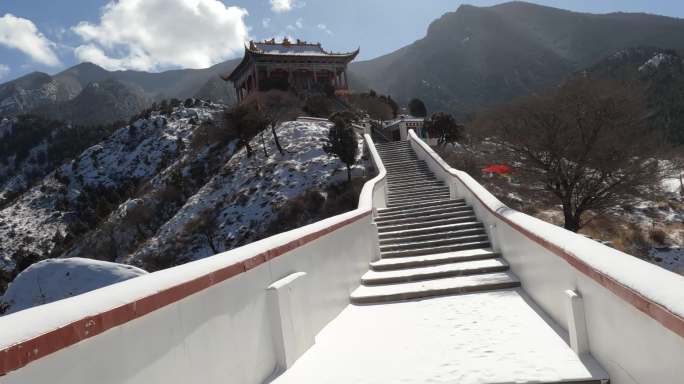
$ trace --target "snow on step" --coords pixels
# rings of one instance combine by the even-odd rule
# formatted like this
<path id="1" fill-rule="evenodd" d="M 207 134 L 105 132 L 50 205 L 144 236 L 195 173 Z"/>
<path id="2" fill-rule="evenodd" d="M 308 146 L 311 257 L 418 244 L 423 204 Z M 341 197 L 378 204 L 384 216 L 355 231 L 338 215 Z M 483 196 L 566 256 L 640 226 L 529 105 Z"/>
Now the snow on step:
<path id="1" fill-rule="evenodd" d="M 412 205 L 415 203 L 426 201 L 430 201 L 449 200 L 449 193 L 447 192 L 445 193 L 433 194 L 422 196 L 418 196 L 407 198 L 396 198 L 398 199 L 390 198 L 388 200 L 388 206 L 393 207 L 403 205 Z"/>
<path id="2" fill-rule="evenodd" d="M 430 215 L 431 214 L 443 212 L 462 212 L 472 210 L 472 208 L 462 204 L 455 204 L 453 205 L 448 205 L 438 208 L 430 208 L 408 209 L 391 213 L 380 213 L 376 219 L 376 222 L 380 222 L 385 220 L 405 217 Z"/>
<path id="3" fill-rule="evenodd" d="M 443 295 L 448 295 L 517 287 L 521 284 L 516 277 L 507 272 L 453 277 L 415 282 L 374 286 L 359 286 L 351 295 L 351 302 L 355 304 L 366 304 L 415 299 Z"/>
<path id="4" fill-rule="evenodd" d="M 477 228 L 482 228 L 483 224 L 476 221 L 471 222 L 447 224 L 446 225 L 430 223 L 432 225 L 420 228 L 402 228 L 402 226 L 397 226 L 400 228 L 393 230 L 388 229 L 387 232 L 379 233 L 379 238 L 382 240 L 400 237 L 448 231 Z"/>
<path id="5" fill-rule="evenodd" d="M 476 222 L 476 217 L 472 215 L 467 216 L 453 217 L 450 218 L 435 220 L 427 222 L 416 222 L 392 225 L 386 225 L 383 223 L 378 223 L 377 225 L 379 232 L 383 233 L 388 232 L 429 227 L 451 224 L 464 223 L 469 223 Z"/>
<path id="6" fill-rule="evenodd" d="M 289 369 L 276 379 L 272 384 L 293 384 L 310 383 L 343 384 L 357 383 L 370 384 L 416 384 L 555 383 L 564 381 L 575 384 L 598 384 L 608 376 L 588 354 L 579 358 L 556 331 L 558 325 L 548 318 L 520 288 L 510 290 L 438 297 L 428 300 L 406 301 L 389 305 L 350 305 L 317 335 L 315 344 Z"/>
<path id="7" fill-rule="evenodd" d="M 398 270 L 384 271 L 377 271 L 371 270 L 362 276 L 362 284 L 367 285 L 390 284 L 456 276 L 460 276 L 501 272 L 508 270 L 509 266 L 502 258 L 461 262 L 433 266 L 417 267 Z"/>
<path id="8" fill-rule="evenodd" d="M 394 238 L 389 238 L 379 239 L 380 246 L 392 245 L 396 244 L 412 242 L 418 242 L 428 240 L 468 236 L 477 235 L 484 235 L 485 233 L 484 228 L 473 228 L 461 230 L 419 234 L 414 235 L 398 236 Z"/>
<path id="9" fill-rule="evenodd" d="M 488 241 L 488 236 L 484 233 L 479 234 L 464 236 L 457 236 L 451 237 L 447 236 L 443 236 L 439 238 L 415 241 L 410 241 L 398 242 L 391 244 L 383 244 L 380 248 L 382 252 L 397 250 L 405 250 L 435 246 L 453 244 L 464 243 L 476 241 Z"/>
<path id="10" fill-rule="evenodd" d="M 435 254 L 414 256 L 398 258 L 381 259 L 370 263 L 371 269 L 378 271 L 391 270 L 444 264 L 496 258 L 501 255 L 489 248 L 481 248 L 479 249 L 473 249 Z"/>
<path id="11" fill-rule="evenodd" d="M 412 223 L 428 221 L 432 221 L 438 219 L 442 219 L 456 217 L 471 216 L 473 215 L 472 210 L 463 210 L 465 211 L 453 212 L 444 212 L 428 214 L 420 215 L 415 215 L 408 217 L 392 218 L 388 218 L 384 220 L 380 220 L 376 221 L 378 225 L 382 224 L 387 225 L 393 225 L 405 223 Z"/>
<path id="12" fill-rule="evenodd" d="M 465 201 L 461 199 L 455 200 L 445 200 L 443 201 L 430 203 L 426 202 L 414 205 L 413 207 L 399 208 L 393 208 L 395 209 L 387 208 L 382 208 L 378 209 L 379 214 L 381 215 L 398 212 L 408 212 L 414 210 L 429 208 L 437 208 L 445 205 L 460 204 L 465 204 Z"/>
<path id="13" fill-rule="evenodd" d="M 488 240 L 483 241 L 476 241 L 464 243 L 458 243 L 445 245 L 420 248 L 416 248 L 403 250 L 385 251 L 381 251 L 381 258 L 390 258 L 412 256 L 428 254 L 440 253 L 470 249 L 485 248 L 491 245 Z"/>

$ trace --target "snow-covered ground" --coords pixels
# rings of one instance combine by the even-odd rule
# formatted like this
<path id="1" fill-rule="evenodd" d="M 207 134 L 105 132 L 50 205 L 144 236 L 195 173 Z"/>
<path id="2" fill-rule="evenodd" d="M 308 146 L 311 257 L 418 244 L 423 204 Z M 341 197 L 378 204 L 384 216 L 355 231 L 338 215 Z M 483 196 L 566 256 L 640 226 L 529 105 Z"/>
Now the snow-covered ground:
<path id="1" fill-rule="evenodd" d="M 330 126 L 328 122 L 292 121 L 281 124 L 277 129 L 279 140 L 285 151 L 284 156 L 278 152 L 270 130 L 266 130 L 263 137 L 268 155 L 264 153 L 261 135 L 257 135 L 250 143 L 255 153 L 249 158 L 245 149 L 240 150 L 221 170 L 168 221 L 157 232 L 138 252 L 120 261 L 143 265 L 158 254 L 175 247 L 179 254 L 189 254 L 191 260 L 213 255 L 212 245 L 218 251 L 228 250 L 254 240 L 277 217 L 277 210 L 287 201 L 312 188 L 321 188 L 344 181 L 346 177 L 345 167 L 337 158 L 329 156 L 323 150 Z M 188 229 L 189 224 L 202 215 L 209 215 L 213 225 L 211 230 L 212 246 L 204 234 Z M 363 172 L 363 165 L 358 164 L 354 169 L 356 174 Z M 362 148 L 362 141 L 359 136 L 359 154 Z"/>
<path id="2" fill-rule="evenodd" d="M 332 384 L 353 383 L 375 384 L 396 383 L 456 383 L 461 384 L 566 382 L 608 378 L 606 374 L 591 357 L 579 358 L 557 332 L 558 326 L 541 312 L 521 290 L 504 290 L 482 293 L 450 296 L 380 305 L 348 306 L 316 336 L 315 344 L 295 362 L 293 366 L 274 380 L 274 384 L 311 382 Z"/>
<path id="3" fill-rule="evenodd" d="M 72 258 L 70 259 L 50 259 L 35 263 L 18 275 L 10 285 L 4 296 L 0 300 L 0 304 L 5 314 L 11 314 L 31 307 L 48 303 L 77 295 L 142 275 L 148 272 L 132 266 L 81 258 Z"/>

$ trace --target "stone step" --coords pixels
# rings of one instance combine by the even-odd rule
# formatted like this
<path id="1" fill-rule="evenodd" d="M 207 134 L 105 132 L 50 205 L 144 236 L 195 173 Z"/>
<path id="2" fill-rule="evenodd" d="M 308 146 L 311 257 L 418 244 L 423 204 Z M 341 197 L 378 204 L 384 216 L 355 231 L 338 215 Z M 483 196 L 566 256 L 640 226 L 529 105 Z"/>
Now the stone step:
<path id="1" fill-rule="evenodd" d="M 398 174 L 405 173 L 408 171 L 427 171 L 432 172 L 426 164 L 422 164 L 415 162 L 406 162 L 408 163 L 394 164 L 384 164 L 387 171 L 392 174 Z"/>
<path id="2" fill-rule="evenodd" d="M 456 203 L 451 205 L 446 205 L 438 207 L 433 207 L 410 209 L 406 209 L 405 211 L 401 211 L 385 213 L 379 213 L 375 220 L 377 222 L 381 222 L 390 219 L 394 219 L 408 217 L 427 215 L 443 212 L 460 212 L 470 210 L 473 208 L 462 203 Z"/>
<path id="3" fill-rule="evenodd" d="M 397 147 L 399 148 L 383 150 L 379 151 L 380 156 L 383 158 L 394 156 L 405 155 L 409 155 L 416 156 L 415 152 L 411 148 L 407 148 Z"/>
<path id="4" fill-rule="evenodd" d="M 427 228 L 452 224 L 467 223 L 472 223 L 477 222 L 477 218 L 473 215 L 467 215 L 469 216 L 455 217 L 451 217 L 435 220 L 420 222 L 393 224 L 388 224 L 380 223 L 376 224 L 379 233 L 383 234 L 389 232 L 395 232 L 404 230 Z"/>
<path id="5" fill-rule="evenodd" d="M 396 143 L 385 143 L 377 144 L 375 148 L 379 150 L 377 151 L 387 151 L 401 149 L 407 149 L 412 150 L 412 149 L 411 145 L 407 142 L 402 142 L 398 143 L 394 142 Z"/>
<path id="6" fill-rule="evenodd" d="M 424 186 L 428 185 L 435 186 L 445 186 L 441 180 L 436 179 L 434 177 L 430 178 L 418 179 L 413 179 L 409 181 L 392 181 L 391 184 L 388 180 L 388 191 L 401 191 L 401 190 L 414 188 L 418 186 Z"/>
<path id="7" fill-rule="evenodd" d="M 384 147 L 396 145 L 409 145 L 411 144 L 407 141 L 405 140 L 403 141 L 393 141 L 385 143 L 376 144 L 376 146 L 380 146 Z"/>
<path id="8" fill-rule="evenodd" d="M 387 195 L 388 200 L 393 200 L 411 198 L 430 195 L 439 194 L 449 194 L 449 188 L 445 186 L 440 187 L 433 187 L 417 188 L 404 191 L 400 192 L 395 192 Z"/>
<path id="9" fill-rule="evenodd" d="M 392 167 L 392 166 L 396 167 L 408 164 L 411 165 L 426 165 L 426 162 L 423 160 L 418 160 L 417 158 L 401 157 L 393 158 L 391 162 L 390 159 L 382 159 L 385 167 Z"/>
<path id="10" fill-rule="evenodd" d="M 433 173 L 425 171 L 411 171 L 405 173 L 397 174 L 393 174 L 388 172 L 387 177 L 388 187 L 391 187 L 395 185 L 400 185 L 409 182 L 414 182 L 424 180 L 429 181 L 433 181 L 437 180 Z"/>
<path id="11" fill-rule="evenodd" d="M 414 154 L 415 156 L 415 153 L 411 147 L 407 146 L 395 146 L 397 147 L 389 148 L 383 148 L 378 150 L 379 154 L 382 156 L 387 156 L 399 154 Z"/>
<path id="12" fill-rule="evenodd" d="M 395 179 L 401 176 L 405 178 L 410 178 L 412 179 L 415 174 L 422 174 L 428 176 L 434 177 L 434 173 L 432 173 L 429 169 L 425 168 L 415 167 L 403 167 L 396 170 L 388 169 L 386 168 L 388 178 Z"/>
<path id="13" fill-rule="evenodd" d="M 476 241 L 464 243 L 460 243 L 437 246 L 422 248 L 409 249 L 405 250 L 381 252 L 381 258 L 396 258 L 410 256 L 415 256 L 431 254 L 436 254 L 471 249 L 485 248 L 492 247 L 488 239 L 483 241 Z"/>
<path id="14" fill-rule="evenodd" d="M 374 286 L 368 286 L 362 285 L 352 292 L 350 299 L 353 304 L 368 304 L 395 301 L 417 299 L 437 296 L 457 294 L 520 287 L 520 281 L 508 271 L 496 273 L 453 277 L 416 282 Z"/>
<path id="15" fill-rule="evenodd" d="M 396 174 L 409 171 L 414 171 L 418 170 L 423 171 L 431 171 L 426 165 L 415 162 L 406 162 L 404 163 L 397 163 L 385 164 L 385 169 L 390 173 Z"/>
<path id="16" fill-rule="evenodd" d="M 408 212 L 407 209 L 420 209 L 428 207 L 435 207 L 460 203 L 465 204 L 465 200 L 461 199 L 456 199 L 454 200 L 446 200 L 435 202 L 428 202 L 417 204 L 412 207 L 406 208 L 384 208 L 378 209 L 379 214 L 384 214 L 396 212 L 400 211 L 404 211 Z"/>
<path id="17" fill-rule="evenodd" d="M 478 260 L 482 260 L 499 258 L 500 254 L 489 248 L 474 249 L 451 252 L 428 255 L 423 255 L 399 258 L 381 259 L 370 263 L 371 269 L 375 271 L 387 271 L 430 266 L 463 262 Z"/>
<path id="18" fill-rule="evenodd" d="M 483 223 L 473 220 L 472 221 L 444 224 L 428 225 L 423 227 L 413 228 L 402 228 L 405 226 L 395 226 L 391 228 L 387 228 L 388 230 L 384 232 L 379 232 L 378 235 L 380 240 L 389 239 L 400 237 L 437 233 L 460 230 L 478 228 L 483 228 Z"/>
<path id="19" fill-rule="evenodd" d="M 436 190 L 441 189 L 449 190 L 448 186 L 444 185 L 443 183 L 440 185 L 428 185 L 424 184 L 415 184 L 409 187 L 402 188 L 396 189 L 392 187 L 388 187 L 388 195 L 395 195 L 408 192 L 428 190 L 432 189 Z"/>
<path id="20" fill-rule="evenodd" d="M 391 199 L 414 197 L 425 195 L 440 193 L 449 193 L 449 188 L 445 186 L 435 186 L 429 187 L 415 187 L 411 189 L 403 190 L 404 191 L 391 192 L 387 194 L 387 198 Z"/>
<path id="21" fill-rule="evenodd" d="M 370 270 L 362 276 L 362 284 L 369 286 L 374 285 L 393 284 L 444 278 L 449 277 L 462 276 L 503 272 L 509 270 L 508 264 L 500 258 L 451 263 L 433 266 L 426 266 L 387 271 L 378 271 Z"/>
<path id="22" fill-rule="evenodd" d="M 394 202 L 400 200 L 413 200 L 423 198 L 431 197 L 435 195 L 445 195 L 447 200 L 450 197 L 448 188 L 444 187 L 439 189 L 435 189 L 417 190 L 404 193 L 399 193 L 388 196 L 387 199 L 388 202 Z"/>
<path id="23" fill-rule="evenodd" d="M 428 240 L 448 238 L 464 236 L 482 235 L 486 233 L 483 226 L 478 228 L 474 228 L 458 230 L 437 232 L 414 235 L 397 236 L 397 237 L 381 239 L 379 241 L 380 246 L 403 243 L 406 242 L 416 242 Z"/>
<path id="24" fill-rule="evenodd" d="M 388 154 L 386 153 L 381 155 L 381 160 L 382 158 L 383 162 L 394 160 L 403 159 L 412 159 L 415 161 L 420 161 L 420 159 L 412 152 L 396 152 L 398 153 Z"/>
<path id="25" fill-rule="evenodd" d="M 433 239 L 413 241 L 398 242 L 390 244 L 385 244 L 380 247 L 381 254 L 382 253 L 407 250 L 418 249 L 457 244 L 463 244 L 475 242 L 484 242 L 488 241 L 488 234 L 477 234 Z"/>
<path id="26" fill-rule="evenodd" d="M 388 198 L 387 201 L 389 207 L 393 207 L 405 205 L 410 205 L 421 202 L 425 201 L 446 200 L 450 199 L 450 195 L 447 191 L 443 193 L 438 193 L 412 197 L 402 198 Z"/>
<path id="27" fill-rule="evenodd" d="M 386 169 L 394 169 L 406 166 L 426 166 L 426 164 L 422 163 L 417 159 L 413 158 L 397 158 L 395 159 L 382 159 L 383 164 Z"/>
<path id="28" fill-rule="evenodd" d="M 383 161 L 392 159 L 403 158 L 411 158 L 417 160 L 418 160 L 418 158 L 414 152 L 410 151 L 397 151 L 399 152 L 384 153 L 380 154 Z"/>
<path id="29" fill-rule="evenodd" d="M 425 182 L 434 182 L 439 180 L 435 178 L 433 174 L 427 174 L 425 175 L 417 176 L 412 178 L 404 179 L 392 179 L 388 174 L 388 178 L 386 179 L 388 187 L 388 190 L 393 188 L 397 186 L 402 186 L 408 183 Z"/>
<path id="30" fill-rule="evenodd" d="M 430 214 L 422 215 L 416 215 L 408 217 L 398 218 L 389 218 L 381 220 L 376 220 L 376 225 L 381 226 L 405 224 L 424 222 L 431 222 L 437 220 L 446 219 L 454 217 L 472 217 L 475 215 L 471 207 L 469 210 L 460 211 L 456 212 L 439 212 Z"/>
<path id="31" fill-rule="evenodd" d="M 389 192 L 391 193 L 396 191 L 400 191 L 417 187 L 424 186 L 447 186 L 444 182 L 440 180 L 434 180 L 436 181 L 427 182 L 421 181 L 423 182 L 402 183 L 394 185 L 390 187 L 388 185 Z"/>
<path id="32" fill-rule="evenodd" d="M 389 199 L 397 198 L 412 197 L 417 196 L 415 197 L 422 196 L 437 193 L 449 193 L 449 188 L 445 186 L 440 186 L 436 187 L 417 187 L 413 189 L 395 192 L 391 192 L 387 195 Z"/>
<path id="33" fill-rule="evenodd" d="M 420 166 L 407 165 L 396 168 L 386 167 L 385 168 L 388 173 L 388 176 L 395 176 L 393 177 L 419 172 L 423 172 L 428 173 L 432 176 L 434 176 L 433 172 L 425 165 Z"/>

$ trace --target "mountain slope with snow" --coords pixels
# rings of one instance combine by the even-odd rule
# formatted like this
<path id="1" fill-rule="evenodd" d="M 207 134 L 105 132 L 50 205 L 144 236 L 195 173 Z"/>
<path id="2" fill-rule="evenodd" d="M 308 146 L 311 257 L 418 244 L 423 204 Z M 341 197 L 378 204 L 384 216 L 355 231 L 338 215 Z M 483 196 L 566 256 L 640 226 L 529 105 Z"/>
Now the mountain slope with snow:
<path id="1" fill-rule="evenodd" d="M 278 210 L 289 200 L 313 188 L 320 189 L 346 181 L 346 171 L 343 163 L 325 153 L 323 148 L 331 123 L 325 122 L 292 121 L 281 124 L 277 130 L 280 142 L 284 150 L 283 156 L 278 152 L 273 136 L 267 131 L 252 140 L 251 145 L 254 149 L 254 155 L 249 157 L 244 149 L 240 151 L 218 171 L 216 175 L 195 195 L 136 252 L 121 261 L 152 269 L 158 262 L 154 259 L 168 255 L 182 255 L 190 261 L 243 245 L 258 238 L 276 218 Z M 355 174 L 363 173 L 365 169 L 362 163 L 354 167 Z M 358 146 L 363 145 L 359 136 Z"/>
<path id="2" fill-rule="evenodd" d="M 195 139 L 195 133 L 200 132 L 199 128 L 211 124 L 215 115 L 223 111 L 223 106 L 199 102 L 195 107 L 178 109 L 170 116 L 154 115 L 148 119 L 143 119 L 117 130 L 103 141 L 87 149 L 70 161 L 63 164 L 9 204 L 0 210 L 0 268 L 2 272 L 2 282 L 6 283 L 33 262 L 48 258 L 57 257 L 74 246 L 88 234 L 97 229 L 120 204 L 148 189 L 154 189 L 155 180 L 169 168 L 187 161 L 187 157 L 202 159 L 210 148 L 227 146 L 226 142 L 209 142 Z M 117 258 L 114 249 L 103 243 L 86 257 L 111 261 Z M 193 181 L 198 178 L 190 176 Z"/>
<path id="3" fill-rule="evenodd" d="M 284 152 L 279 154 L 270 128 L 251 139 L 252 157 L 239 144 L 237 137 L 224 122 L 224 106 L 196 100 L 195 105 L 179 107 L 166 116 L 157 112 L 116 130 L 104 140 L 88 148 L 73 159 L 64 163 L 0 209 L 0 289 L 34 262 L 51 258 L 84 258 L 138 265 L 149 271 L 159 270 L 204 257 L 245 244 L 273 231 L 272 222 L 277 221 L 279 211 L 292 199 L 312 190 L 323 191 L 346 180 L 346 167 L 337 159 L 326 154 L 323 149 L 331 124 L 325 121 L 294 121 L 282 123 L 276 130 Z M 364 173 L 365 167 L 360 163 L 353 169 L 356 174 Z"/>

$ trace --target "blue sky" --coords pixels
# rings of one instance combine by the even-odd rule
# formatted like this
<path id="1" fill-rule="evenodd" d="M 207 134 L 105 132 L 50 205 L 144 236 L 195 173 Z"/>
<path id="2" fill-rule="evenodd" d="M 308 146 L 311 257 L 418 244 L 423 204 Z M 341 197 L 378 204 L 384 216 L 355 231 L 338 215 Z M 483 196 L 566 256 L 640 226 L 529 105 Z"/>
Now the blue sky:
<path id="1" fill-rule="evenodd" d="M 456 10 L 463 3 L 485 6 L 496 4 L 502 1 L 475 0 L 467 1 L 440 0 L 141 0 L 0 0 L 0 83 L 33 71 L 56 73 L 81 61 L 92 61 L 109 69 L 133 69 L 155 71 L 183 67 L 201 68 L 240 55 L 244 40 L 286 36 L 321 42 L 326 48 L 336 51 L 346 51 L 361 47 L 360 59 L 369 59 L 392 51 L 423 37 L 430 22 L 447 12 Z M 651 13 L 684 18 L 684 2 L 671 0 L 541 0 L 534 3 L 585 12 L 602 13 L 618 11 Z"/>

